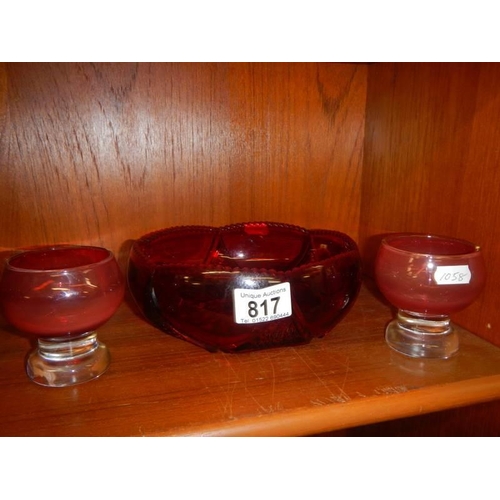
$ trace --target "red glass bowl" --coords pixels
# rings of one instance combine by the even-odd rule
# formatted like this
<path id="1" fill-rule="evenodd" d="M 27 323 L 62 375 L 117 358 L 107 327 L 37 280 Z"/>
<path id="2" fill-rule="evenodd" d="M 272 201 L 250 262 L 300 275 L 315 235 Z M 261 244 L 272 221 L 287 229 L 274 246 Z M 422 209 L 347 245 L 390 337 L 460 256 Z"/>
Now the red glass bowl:
<path id="1" fill-rule="evenodd" d="M 235 352 L 306 343 L 315 337 L 320 338 L 329 332 L 347 313 L 358 295 L 361 282 L 361 262 L 357 245 L 349 236 L 337 231 L 320 229 L 308 230 L 297 226 L 270 222 L 251 222 L 220 227 L 198 226 L 180 226 L 154 232 L 137 239 L 131 248 L 128 271 L 129 288 L 140 310 L 151 323 L 170 334 L 212 351 Z"/>
<path id="2" fill-rule="evenodd" d="M 13 256 L 7 261 L 0 284 L 0 300 L 2 311 L 8 322 L 20 331 L 39 338 L 74 338 L 98 328 L 108 321 L 115 312 L 123 298 L 125 285 L 115 258 L 109 250 L 99 247 L 62 245 L 55 247 L 48 247 L 22 252 Z"/>
<path id="3" fill-rule="evenodd" d="M 476 299 L 484 287 L 486 272 L 481 250 L 478 246 L 465 240 L 435 235 L 397 233 L 388 236 L 382 241 L 376 260 L 376 278 L 379 289 L 391 304 L 399 309 L 430 317 L 453 314 L 466 308 Z M 462 275 L 465 268 L 466 274 Z"/>

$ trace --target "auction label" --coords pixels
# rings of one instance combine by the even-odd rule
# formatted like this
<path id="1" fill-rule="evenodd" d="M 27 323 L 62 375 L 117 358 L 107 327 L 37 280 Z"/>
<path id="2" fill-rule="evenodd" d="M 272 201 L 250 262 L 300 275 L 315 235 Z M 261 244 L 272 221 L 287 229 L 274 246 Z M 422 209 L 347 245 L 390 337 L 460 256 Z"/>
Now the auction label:
<path id="1" fill-rule="evenodd" d="M 471 279 L 471 272 L 468 265 L 457 265 L 455 266 L 437 266 L 436 270 L 434 273 L 434 281 L 439 285 L 454 285 L 469 284 Z"/>
<path id="2" fill-rule="evenodd" d="M 291 316 L 292 310 L 290 287 L 290 283 L 286 282 L 260 289 L 233 289 L 233 301 L 235 322 L 239 324 L 249 324 L 272 321 Z"/>

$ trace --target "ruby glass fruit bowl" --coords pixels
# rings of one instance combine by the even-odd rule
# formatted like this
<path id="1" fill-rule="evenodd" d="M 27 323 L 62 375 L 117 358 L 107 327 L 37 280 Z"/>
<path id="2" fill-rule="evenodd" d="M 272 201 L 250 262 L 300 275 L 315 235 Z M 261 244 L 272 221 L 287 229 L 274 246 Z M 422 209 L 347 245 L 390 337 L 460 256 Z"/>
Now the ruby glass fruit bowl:
<path id="1" fill-rule="evenodd" d="M 198 226 L 182 226 L 165 229 L 144 235 L 133 243 L 129 257 L 128 282 L 133 297 L 145 317 L 159 329 L 211 351 L 234 352 L 300 344 L 325 335 L 347 314 L 357 297 L 361 282 L 361 261 L 356 243 L 348 235 L 332 230 L 309 230 L 293 225 L 269 222 L 251 222 L 220 227 Z"/>

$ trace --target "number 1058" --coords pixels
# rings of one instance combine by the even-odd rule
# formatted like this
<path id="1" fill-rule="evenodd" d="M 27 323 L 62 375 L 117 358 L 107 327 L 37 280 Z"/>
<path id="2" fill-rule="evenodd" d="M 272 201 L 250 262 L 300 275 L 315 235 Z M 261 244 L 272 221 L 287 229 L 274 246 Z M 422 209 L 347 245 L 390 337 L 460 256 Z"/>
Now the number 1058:
<path id="1" fill-rule="evenodd" d="M 442 274 L 440 278 L 438 278 L 438 281 L 457 281 L 461 282 L 465 280 L 465 279 L 468 275 L 467 273 L 455 272 L 453 273 L 446 273 Z"/>
<path id="2" fill-rule="evenodd" d="M 437 285 L 466 284 L 470 283 L 471 277 L 471 272 L 468 266 L 439 266 L 436 270 L 434 274 L 434 279 Z"/>

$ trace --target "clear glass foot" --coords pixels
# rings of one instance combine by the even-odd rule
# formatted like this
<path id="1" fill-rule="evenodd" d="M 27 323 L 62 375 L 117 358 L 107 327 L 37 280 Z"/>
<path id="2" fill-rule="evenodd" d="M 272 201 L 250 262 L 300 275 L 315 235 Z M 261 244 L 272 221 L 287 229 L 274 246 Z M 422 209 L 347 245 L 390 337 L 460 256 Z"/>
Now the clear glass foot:
<path id="1" fill-rule="evenodd" d="M 387 325 L 385 337 L 387 344 L 396 351 L 411 357 L 434 358 L 446 359 L 454 355 L 459 350 L 459 340 L 458 335 L 451 324 L 450 320 L 448 316 L 433 317 L 428 317 L 407 311 L 399 310 L 397 318 Z"/>
<path id="2" fill-rule="evenodd" d="M 52 387 L 62 387 L 74 385 L 86 382 L 96 378 L 103 374 L 109 366 L 110 356 L 107 347 L 97 340 L 96 332 L 90 332 L 77 338 L 69 340 L 53 339 L 39 339 L 37 348 L 30 353 L 26 365 L 27 375 L 32 381 L 40 385 Z"/>

